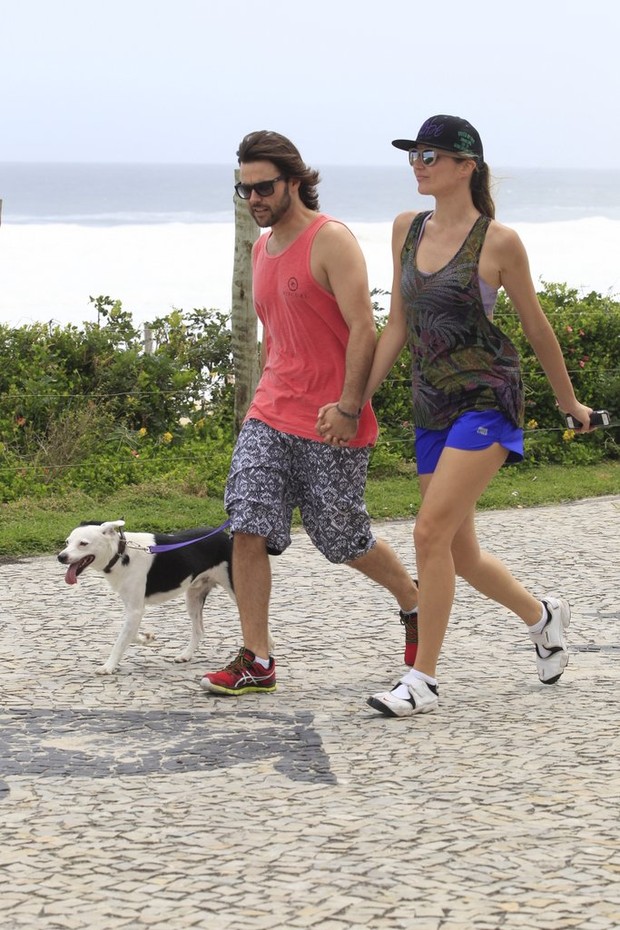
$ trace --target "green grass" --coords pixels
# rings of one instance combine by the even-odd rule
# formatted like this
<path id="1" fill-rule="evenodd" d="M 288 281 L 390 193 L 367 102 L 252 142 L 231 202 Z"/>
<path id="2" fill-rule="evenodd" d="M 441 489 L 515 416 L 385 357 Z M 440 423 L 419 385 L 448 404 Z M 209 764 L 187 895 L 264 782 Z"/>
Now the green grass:
<path id="1" fill-rule="evenodd" d="M 491 483 L 479 501 L 478 509 L 504 509 L 537 506 L 607 495 L 620 494 L 620 462 L 610 461 L 594 465 L 568 466 L 553 465 L 530 467 L 516 465 L 503 468 Z M 374 519 L 392 519 L 415 516 L 420 504 L 420 496 L 415 478 L 403 476 L 368 481 L 366 498 L 369 511 Z"/>
<path id="2" fill-rule="evenodd" d="M 37 554 L 49 554 L 58 550 L 71 529 L 82 520 L 124 519 L 130 531 L 167 531 L 201 525 L 220 525 L 226 518 L 222 500 L 185 493 L 179 487 L 158 483 L 129 487 L 103 498 L 95 498 L 77 491 L 67 495 L 25 500 L 0 506 L 0 557 L 5 559 Z M 535 467 L 515 466 L 502 469 L 480 500 L 479 509 L 502 509 L 537 506 L 599 496 L 620 494 L 620 461 L 583 466 L 545 466 Z M 369 512 L 374 520 L 413 518 L 418 510 L 420 499 L 415 475 L 406 473 L 382 478 L 370 477 L 366 495 Z"/>

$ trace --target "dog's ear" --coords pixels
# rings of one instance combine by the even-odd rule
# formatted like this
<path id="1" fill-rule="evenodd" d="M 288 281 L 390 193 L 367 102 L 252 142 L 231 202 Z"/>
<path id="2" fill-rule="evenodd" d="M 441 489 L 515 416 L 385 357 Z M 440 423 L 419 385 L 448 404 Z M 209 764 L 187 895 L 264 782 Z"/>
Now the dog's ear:
<path id="1" fill-rule="evenodd" d="M 122 528 L 125 524 L 125 520 L 116 520 L 114 521 L 108 521 L 101 524 L 102 532 L 109 535 L 115 535 L 118 529 Z"/>

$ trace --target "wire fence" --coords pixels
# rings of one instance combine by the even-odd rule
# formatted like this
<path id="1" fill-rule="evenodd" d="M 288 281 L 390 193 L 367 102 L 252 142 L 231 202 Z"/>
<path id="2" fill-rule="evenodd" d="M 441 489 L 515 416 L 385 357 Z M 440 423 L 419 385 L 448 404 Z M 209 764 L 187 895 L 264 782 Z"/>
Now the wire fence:
<path id="1" fill-rule="evenodd" d="M 137 398 L 153 396 L 182 397 L 185 389 L 155 390 L 140 389 L 127 391 L 82 393 L 56 392 L 34 393 L 23 393 L 15 397 L 16 406 L 25 399 L 49 402 L 65 401 L 69 402 L 102 401 L 114 398 L 129 397 Z M 2 454 L 0 451 L 0 474 L 36 472 L 48 473 L 52 470 L 56 473 L 84 467 L 82 462 L 46 462 L 40 452 L 37 456 L 21 456 L 19 462 L 9 465 L 2 463 Z M 532 443 L 554 434 L 565 434 L 568 428 L 559 409 L 557 424 L 540 424 L 527 421 L 524 430 L 525 435 Z M 374 449 L 413 448 L 414 441 L 413 428 L 408 425 L 401 434 L 387 436 L 381 432 L 380 421 L 380 434 Z M 620 376 L 620 368 L 591 369 L 587 371 L 590 377 L 595 376 L 602 382 Z M 175 451 L 175 462 L 186 464 L 200 464 L 203 460 L 200 455 L 184 453 L 178 446 Z M 130 435 L 138 435 L 128 430 L 124 441 L 117 436 L 112 440 L 124 446 L 123 452 L 119 448 L 118 461 L 126 459 L 126 448 Z M 387 378 L 383 386 L 401 388 L 412 384 L 407 379 Z M 613 436 L 620 423 L 612 421 L 606 432 Z M 583 368 L 569 369 L 570 378 L 583 374 Z M 11 398 L 7 394 L 1 399 L 4 406 Z M 140 460 L 136 455 L 135 468 L 140 468 Z M 205 397 L 205 408 L 209 402 Z"/>
<path id="2" fill-rule="evenodd" d="M 6 403 L 10 396 L 17 401 L 25 399 L 66 400 L 103 399 L 121 397 L 146 397 L 155 395 L 162 396 L 181 396 L 186 392 L 186 388 L 177 388 L 175 389 L 153 389 L 149 390 L 141 389 L 112 392 L 108 391 L 104 392 L 38 392 L 34 393 L 22 392 L 18 395 L 2 395 L 2 403 Z M 589 376 L 607 377 L 620 375 L 620 368 L 600 368 L 589 366 L 588 371 Z M 395 378 L 387 378 L 382 383 L 386 385 L 393 385 L 412 384 L 407 379 Z M 567 369 L 570 377 L 583 375 L 585 370 L 581 367 Z"/>

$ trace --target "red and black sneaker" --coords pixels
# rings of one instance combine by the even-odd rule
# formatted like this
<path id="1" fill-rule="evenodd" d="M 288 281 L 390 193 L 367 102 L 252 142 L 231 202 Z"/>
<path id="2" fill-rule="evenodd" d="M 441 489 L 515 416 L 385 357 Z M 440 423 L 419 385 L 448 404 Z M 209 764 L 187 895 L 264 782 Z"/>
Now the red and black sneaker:
<path id="1" fill-rule="evenodd" d="M 400 613 L 400 622 L 405 628 L 405 641 L 404 660 L 405 664 L 411 667 L 414 665 L 417 653 L 418 643 L 418 615 L 416 610 L 407 613 L 401 610 Z"/>
<path id="2" fill-rule="evenodd" d="M 413 668 L 416 659 L 418 644 L 418 622 L 417 605 L 412 611 L 406 612 L 400 609 L 400 622 L 405 628 L 405 640 L 404 663 Z M 414 581 L 416 588 L 419 588 L 417 577 Z"/>
<path id="3" fill-rule="evenodd" d="M 272 692 L 276 690 L 275 660 L 271 656 L 267 670 L 256 661 L 256 656 L 252 651 L 242 647 L 237 656 L 222 670 L 205 674 L 201 680 L 201 687 L 208 691 L 218 694 L 235 696 L 253 692 Z"/>

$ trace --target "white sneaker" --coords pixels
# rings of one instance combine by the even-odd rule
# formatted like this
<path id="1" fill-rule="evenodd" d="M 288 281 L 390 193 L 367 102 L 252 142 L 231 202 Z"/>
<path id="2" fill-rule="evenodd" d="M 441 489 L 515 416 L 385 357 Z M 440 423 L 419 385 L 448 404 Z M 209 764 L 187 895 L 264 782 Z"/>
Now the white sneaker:
<path id="1" fill-rule="evenodd" d="M 569 627 L 571 613 L 568 601 L 554 595 L 544 597 L 542 602 L 546 607 L 550 616 L 541 633 L 536 634 L 530 633 L 530 637 L 535 644 L 537 669 L 540 681 L 546 684 L 552 684 L 558 681 L 567 665 L 569 660 L 567 642 L 565 631 Z"/>
<path id="2" fill-rule="evenodd" d="M 438 692 L 437 688 L 420 679 L 415 679 L 412 683 L 406 682 L 410 697 L 406 699 L 397 698 L 392 691 L 377 693 L 367 699 L 367 704 L 387 716 L 405 717 L 420 713 L 428 713 L 436 710 L 438 703 Z M 394 688 L 400 687 L 400 681 Z"/>

